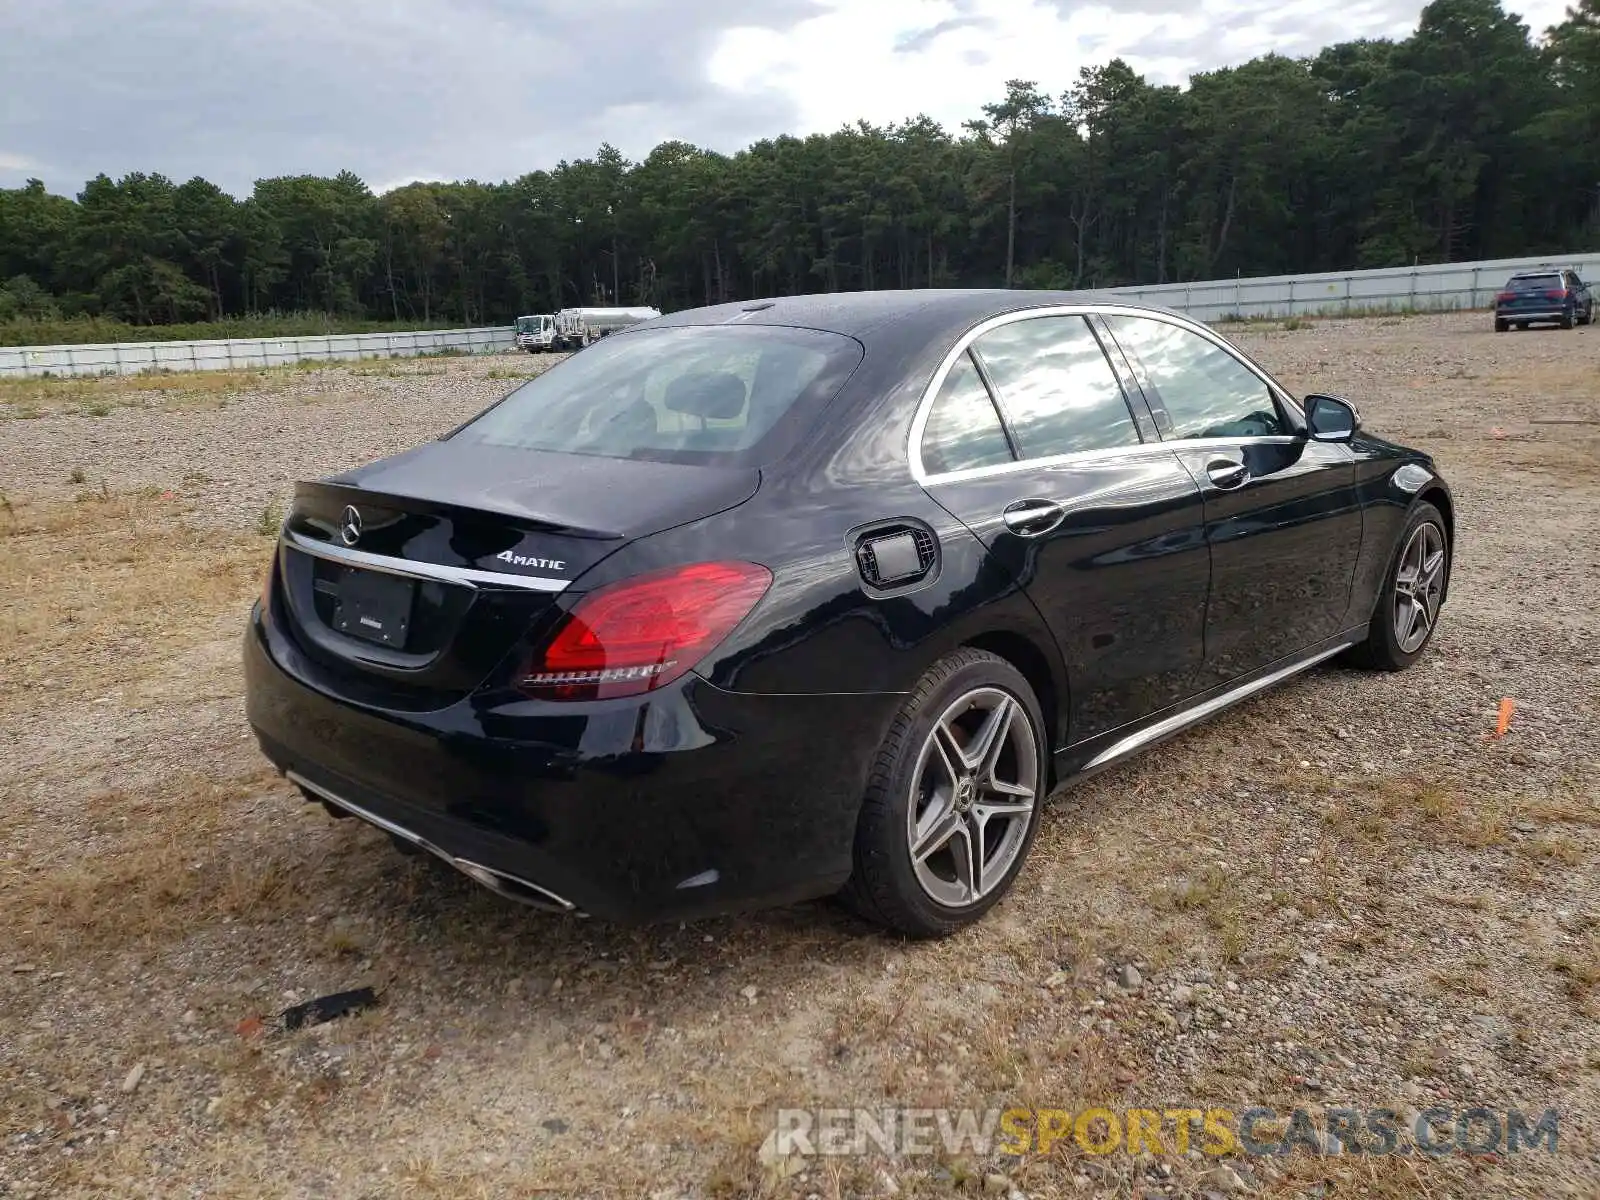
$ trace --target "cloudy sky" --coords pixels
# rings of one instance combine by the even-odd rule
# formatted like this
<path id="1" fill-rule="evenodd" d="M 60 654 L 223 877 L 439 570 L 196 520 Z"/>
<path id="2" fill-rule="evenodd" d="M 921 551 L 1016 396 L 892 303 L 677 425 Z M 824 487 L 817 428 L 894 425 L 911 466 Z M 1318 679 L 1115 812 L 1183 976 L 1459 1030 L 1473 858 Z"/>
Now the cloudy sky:
<path id="1" fill-rule="evenodd" d="M 792 0 L 3 0 L 0 4 L 0 185 L 13 186 L 32 176 L 69 195 L 97 172 L 157 171 L 180 181 L 199 174 L 242 196 L 258 176 L 354 170 L 378 191 L 416 178 L 500 180 L 592 152 L 605 140 L 635 159 L 670 137 L 729 152 L 763 136 L 830 130 L 861 117 L 880 123 L 925 113 L 953 128 L 1001 94 L 1006 78 L 1030 78 L 1054 95 L 1073 83 L 1078 69 L 1120 55 L 1155 82 L 1182 82 L 1191 72 L 1237 63 L 1271 50 L 1294 55 L 1358 36 L 1405 36 L 1421 11 L 1416 0 Z M 1565 0 L 1507 0 L 1537 33 L 1562 17 Z"/>

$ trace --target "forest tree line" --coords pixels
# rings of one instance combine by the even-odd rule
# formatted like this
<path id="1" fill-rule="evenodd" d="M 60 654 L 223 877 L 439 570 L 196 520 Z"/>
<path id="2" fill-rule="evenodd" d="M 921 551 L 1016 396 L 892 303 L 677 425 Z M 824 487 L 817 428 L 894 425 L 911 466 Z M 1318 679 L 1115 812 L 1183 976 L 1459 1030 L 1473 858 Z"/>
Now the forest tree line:
<path id="1" fill-rule="evenodd" d="M 11 329 L 94 319 L 142 326 L 234 321 L 266 314 L 315 314 L 331 328 L 378 321 L 421 326 L 494 324 L 575 304 L 653 304 L 665 310 L 780 293 L 925 286 L 1093 287 L 1571 252 L 1600 245 L 1600 0 L 1584 0 L 1539 41 L 1495 0 L 1434 0 L 1408 39 L 1347 41 L 1302 60 L 1273 55 L 1193 77 L 1186 88 L 1152 85 L 1119 60 L 1085 70 L 1062 96 L 1018 80 L 958 132 L 927 119 L 761 141 L 731 156 L 669 141 L 635 164 L 612 148 L 504 183 L 414 183 L 377 196 L 354 174 L 263 178 L 243 200 L 198 177 L 179 185 L 159 175 L 97 176 L 72 200 L 32 182 L 0 193 L 0 321 Z"/>

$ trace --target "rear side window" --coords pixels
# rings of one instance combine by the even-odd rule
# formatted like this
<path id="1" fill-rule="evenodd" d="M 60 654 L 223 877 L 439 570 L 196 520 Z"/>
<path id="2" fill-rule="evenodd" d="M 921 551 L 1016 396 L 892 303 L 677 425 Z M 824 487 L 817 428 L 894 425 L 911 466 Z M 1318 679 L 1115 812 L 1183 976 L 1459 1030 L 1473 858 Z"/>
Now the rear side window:
<path id="1" fill-rule="evenodd" d="M 1117 379 L 1087 321 L 1081 316 L 1030 317 L 1003 325 L 975 340 L 973 351 L 992 379 L 1022 457 L 1028 459 L 1138 444 L 1142 442 Z"/>
<path id="2" fill-rule="evenodd" d="M 953 364 L 929 411 L 921 445 L 923 469 L 932 475 L 1012 462 L 1013 457 L 1006 435 L 989 393 L 968 354 L 964 352 Z"/>
<path id="3" fill-rule="evenodd" d="M 456 438 L 534 450 L 708 464 L 749 465 L 778 455 L 833 397 L 863 357 L 860 344 L 850 337 L 815 330 L 750 325 L 641 329 L 604 338 L 511 392 L 505 399 L 456 432 Z"/>

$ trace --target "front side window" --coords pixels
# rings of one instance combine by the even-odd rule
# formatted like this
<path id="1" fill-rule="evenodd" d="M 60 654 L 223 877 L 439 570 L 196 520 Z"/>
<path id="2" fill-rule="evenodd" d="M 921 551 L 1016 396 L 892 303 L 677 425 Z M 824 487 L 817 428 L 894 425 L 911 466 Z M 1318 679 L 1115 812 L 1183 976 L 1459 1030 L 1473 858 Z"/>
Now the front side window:
<path id="1" fill-rule="evenodd" d="M 821 331 L 771 326 L 693 326 L 633 331 L 599 341 L 511 392 L 504 400 L 453 434 L 460 439 L 535 450 L 706 464 L 749 465 L 778 452 L 766 439 L 781 427 L 794 430 L 816 415 L 840 388 L 863 357 L 860 343 L 849 337 Z"/>
<path id="2" fill-rule="evenodd" d="M 966 352 L 955 360 L 929 411 L 921 444 L 921 456 L 924 470 L 932 475 L 1009 463 L 1014 457 L 988 390 Z"/>
<path id="3" fill-rule="evenodd" d="M 1119 383 L 1091 328 L 1082 316 L 1029 317 L 1005 324 L 977 338 L 973 350 L 993 381 L 1023 459 L 1029 459 L 1140 444 L 1141 440 Z"/>
<path id="4" fill-rule="evenodd" d="M 1229 351 L 1192 331 L 1172 323 L 1145 317 L 1108 314 L 1105 319 L 1120 346 L 1142 365 L 1146 385 L 1156 393 L 1151 399 L 1164 407 L 1173 427 L 1168 437 L 1183 439 L 1256 437 L 1290 433 L 1266 382 Z"/>

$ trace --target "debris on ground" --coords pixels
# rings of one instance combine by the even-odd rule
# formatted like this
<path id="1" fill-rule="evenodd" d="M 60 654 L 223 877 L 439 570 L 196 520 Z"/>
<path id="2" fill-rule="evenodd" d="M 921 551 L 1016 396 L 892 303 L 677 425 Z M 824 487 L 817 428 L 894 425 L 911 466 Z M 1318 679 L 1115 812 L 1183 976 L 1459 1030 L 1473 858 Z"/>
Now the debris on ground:
<path id="1" fill-rule="evenodd" d="M 316 1025 L 348 1015 L 376 1005 L 378 1001 L 375 991 L 368 986 L 327 995 L 293 1006 L 283 1011 L 280 1018 L 285 1031 L 292 1031 L 303 1027 Z"/>

